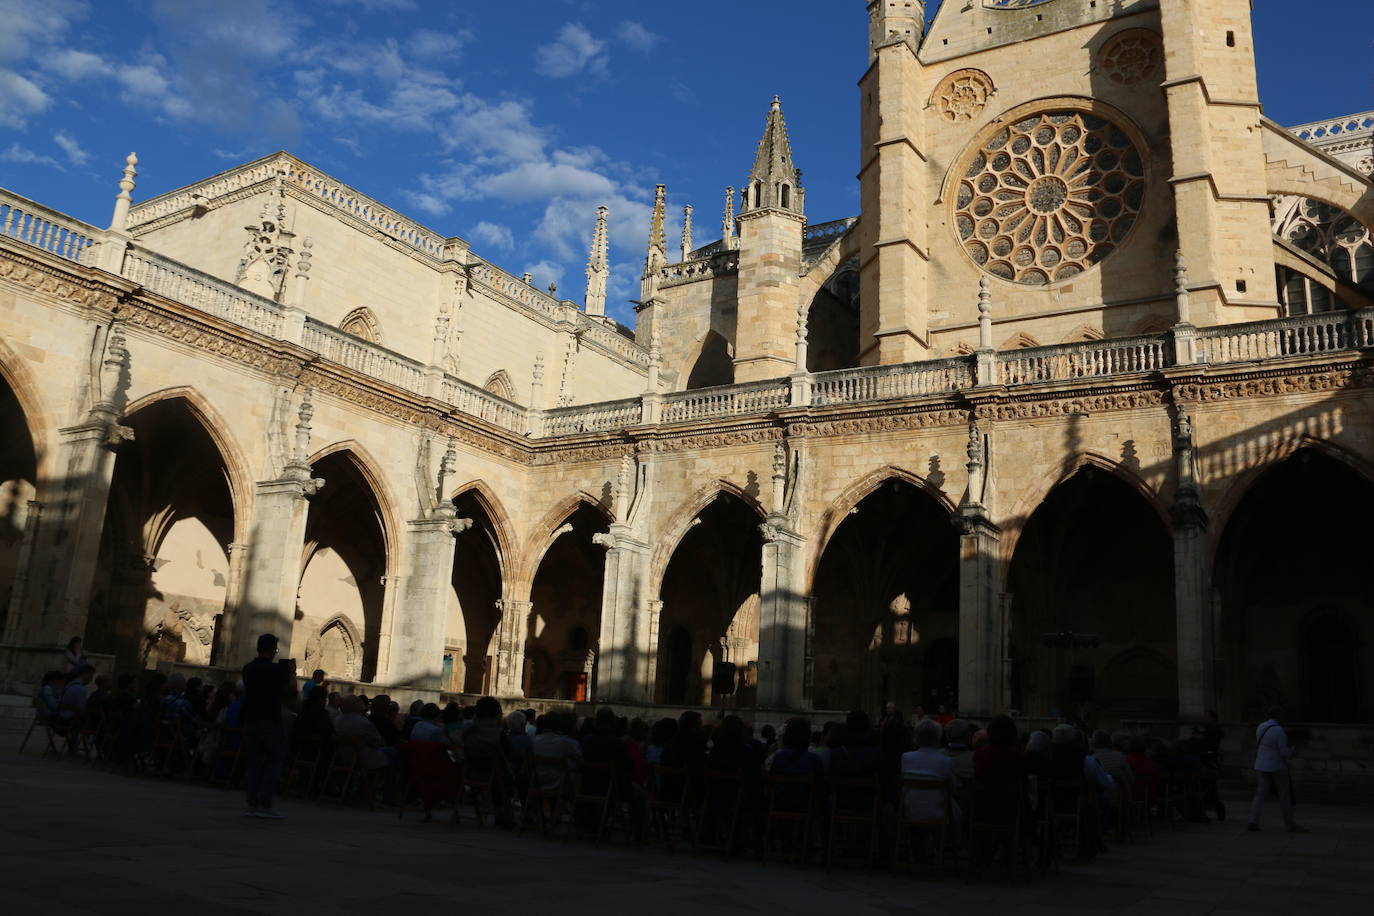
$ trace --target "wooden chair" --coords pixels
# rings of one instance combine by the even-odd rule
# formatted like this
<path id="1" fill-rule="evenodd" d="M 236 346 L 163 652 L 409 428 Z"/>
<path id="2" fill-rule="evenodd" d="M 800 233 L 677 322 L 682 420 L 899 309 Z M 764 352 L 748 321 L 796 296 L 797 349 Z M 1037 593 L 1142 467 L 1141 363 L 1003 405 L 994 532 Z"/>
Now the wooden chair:
<path id="1" fill-rule="evenodd" d="M 300 798 L 314 798 L 321 788 L 322 778 L 328 770 L 325 760 L 327 751 L 327 744 L 321 737 L 299 741 L 285 768 L 285 777 L 282 787 L 284 795 L 294 794 Z"/>
<path id="2" fill-rule="evenodd" d="M 217 744 L 209 759 L 206 775 L 207 786 L 222 785 L 227 788 L 235 786 L 241 776 L 243 739 L 243 731 L 241 727 L 225 726 L 220 729 Z"/>
<path id="3" fill-rule="evenodd" d="M 796 861 L 805 866 L 809 858 L 813 824 L 816 806 L 816 784 L 814 776 L 767 773 L 765 779 L 766 806 L 763 833 L 759 846 L 760 862 L 766 864 L 768 854 L 779 834 L 792 842 L 783 846 L 783 860 L 787 861 L 789 851 L 796 854 Z"/>
<path id="4" fill-rule="evenodd" d="M 460 799 L 455 805 L 454 821 L 459 821 L 459 808 L 463 799 L 471 804 L 476 825 L 479 830 L 484 827 L 485 809 L 490 811 L 496 824 L 508 823 L 510 819 L 509 800 L 503 805 L 497 798 L 504 785 L 503 781 L 507 778 L 501 761 L 493 760 L 478 762 L 468 759 L 463 769 Z"/>
<path id="5" fill-rule="evenodd" d="M 956 827 L 952 806 L 952 787 L 949 780 L 903 776 L 900 786 L 900 806 L 893 855 L 894 870 L 903 864 L 903 843 L 910 843 L 912 833 L 919 833 L 924 843 L 923 848 L 928 856 L 933 851 L 935 868 L 943 875 L 945 871 L 946 861 L 945 857 L 946 843 Z M 907 799 L 908 793 L 918 791 L 940 793 L 940 813 L 932 817 L 910 817 L 907 810 Z M 914 858 L 909 852 L 907 864 L 914 864 Z"/>
<path id="6" fill-rule="evenodd" d="M 879 847 L 879 828 L 881 804 L 881 790 L 877 774 L 866 777 L 834 777 L 830 778 L 829 818 L 825 857 L 825 865 L 827 869 L 833 865 L 837 848 L 842 848 L 842 843 L 854 845 L 861 836 L 866 838 L 864 844 L 869 869 L 875 868 Z"/>
<path id="7" fill-rule="evenodd" d="M 727 858 L 733 855 L 740 813 L 745 800 L 745 783 L 743 774 L 739 771 L 709 770 L 703 772 L 702 783 L 702 801 L 697 814 L 693 847 L 695 852 L 722 852 Z"/>
<path id="8" fill-rule="evenodd" d="M 969 794 L 969 872 L 972 877 L 981 877 L 981 868 L 985 861 L 983 844 L 990 840 L 993 852 L 1001 844 L 1008 850 L 1008 866 L 1013 869 L 1020 861 L 1026 878 L 1030 878 L 1030 857 L 1025 845 L 1026 796 L 1021 786 L 995 786 L 974 782 Z"/>
<path id="9" fill-rule="evenodd" d="M 551 839 L 561 824 L 568 809 L 568 803 L 575 794 L 575 787 L 569 783 L 574 778 L 567 757 L 534 755 L 531 761 L 529 781 L 518 829 L 520 833 L 527 827 L 531 817 L 537 818 L 541 833 L 547 839 Z"/>
<path id="10" fill-rule="evenodd" d="M 579 761 L 577 766 L 578 774 L 575 793 L 572 802 L 573 839 L 581 839 L 587 836 L 599 841 L 604 838 L 616 796 L 614 767 L 610 764 Z"/>
<path id="11" fill-rule="evenodd" d="M 1058 874 L 1061 855 L 1058 841 L 1054 796 L 1051 789 L 1052 780 L 1044 776 L 1037 776 L 1031 784 L 1035 791 L 1035 802 L 1030 811 L 1032 818 L 1032 838 L 1038 853 L 1037 864 L 1040 872 L 1046 872 L 1052 869 Z"/>
<path id="12" fill-rule="evenodd" d="M 48 717 L 44 715 L 42 702 L 39 697 L 35 696 L 32 701 L 34 713 L 31 723 L 18 749 L 19 754 L 23 753 L 34 731 L 41 729 L 45 734 L 48 746 L 41 756 L 45 756 L 49 751 L 56 753 L 56 747 L 54 743 L 54 736 L 48 721 Z"/>
<path id="13" fill-rule="evenodd" d="M 691 820 L 694 801 L 689 772 L 684 768 L 677 768 L 651 764 L 648 768 L 646 780 L 647 797 L 645 835 L 646 841 L 651 841 L 656 835 L 662 838 L 668 851 L 673 851 L 675 834 L 685 842 L 696 834 Z"/>
<path id="14" fill-rule="evenodd" d="M 324 778 L 320 798 L 332 798 L 339 804 L 346 804 L 355 788 L 362 792 L 369 810 L 376 810 L 376 791 L 374 774 L 363 765 L 363 756 L 366 746 L 362 738 L 352 735 L 335 735 L 333 754 Z M 332 791 L 337 785 L 337 792 Z"/>
<path id="15" fill-rule="evenodd" d="M 1096 853 L 1097 826 L 1092 822 L 1097 812 L 1089 794 L 1093 789 L 1084 778 L 1053 779 L 1051 787 L 1055 808 L 1056 837 L 1061 847 L 1066 843 L 1071 843 L 1075 853 L 1081 857 L 1093 857 Z"/>

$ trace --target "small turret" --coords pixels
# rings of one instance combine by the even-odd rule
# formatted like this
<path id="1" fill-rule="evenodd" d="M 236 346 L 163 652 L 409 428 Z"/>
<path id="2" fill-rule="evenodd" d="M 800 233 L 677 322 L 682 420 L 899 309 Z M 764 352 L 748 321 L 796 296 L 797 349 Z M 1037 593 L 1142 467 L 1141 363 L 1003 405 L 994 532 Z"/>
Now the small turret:
<path id="1" fill-rule="evenodd" d="M 779 97 L 774 95 L 744 195 L 740 216 L 761 209 L 777 209 L 800 215 L 804 215 L 804 192 L 800 185 L 801 171 L 794 166 L 791 147 Z"/>
<path id="2" fill-rule="evenodd" d="M 918 51 L 923 32 L 925 19 L 924 0 L 870 0 L 868 7 L 870 21 L 869 38 L 869 57 L 870 63 L 875 59 L 878 48 L 894 42 L 905 42 L 914 53 Z"/>

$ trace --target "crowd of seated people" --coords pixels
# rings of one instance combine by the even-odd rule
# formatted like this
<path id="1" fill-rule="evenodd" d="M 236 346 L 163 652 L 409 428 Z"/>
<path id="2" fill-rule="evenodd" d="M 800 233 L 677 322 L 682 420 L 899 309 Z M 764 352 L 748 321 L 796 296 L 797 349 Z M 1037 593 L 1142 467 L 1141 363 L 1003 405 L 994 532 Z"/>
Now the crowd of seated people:
<path id="1" fill-rule="evenodd" d="M 1070 724 L 1021 734 L 1014 719 L 1002 715 L 980 725 L 947 713 L 906 718 L 890 704 L 876 723 L 862 710 L 816 728 L 804 717 L 758 730 L 735 714 L 708 723 L 697 710 L 647 723 L 603 707 L 580 719 L 569 709 L 504 711 L 498 699 L 483 697 L 471 705 L 414 702 L 405 712 L 386 694 L 371 696 L 333 691 L 321 670 L 298 687 L 294 677 L 281 699 L 290 759 L 307 758 L 314 763 L 301 782 L 319 788 L 333 764 L 368 772 L 384 806 L 403 804 L 424 780 L 449 788 L 425 799 L 425 807 L 460 803 L 464 791 L 480 784 L 490 816 L 502 827 L 519 824 L 532 797 L 573 798 L 589 771 L 605 782 L 593 794 L 611 796 L 635 836 L 642 837 L 648 804 L 665 773 L 681 774 L 684 805 L 701 805 L 698 830 L 728 814 L 735 848 L 761 843 L 761 825 L 771 811 L 810 811 L 819 837 L 829 814 L 877 810 L 875 834 L 886 843 L 903 822 L 947 821 L 956 841 L 977 821 L 1024 824 L 1027 849 L 1045 840 L 1032 828 L 1055 812 L 1077 814 L 1077 852 L 1091 856 L 1140 816 L 1206 822 L 1208 810 L 1226 814 L 1215 791 L 1219 740 L 1214 720 L 1183 740 L 1168 742 L 1125 731 L 1088 733 Z M 242 685 L 147 672 L 138 691 L 132 677 L 98 674 L 76 648 L 66 669 L 45 674 L 35 698 L 36 722 L 66 740 L 65 749 L 114 764 L 232 783 L 244 693 Z M 730 792 L 710 794 L 711 781 L 729 781 Z"/>

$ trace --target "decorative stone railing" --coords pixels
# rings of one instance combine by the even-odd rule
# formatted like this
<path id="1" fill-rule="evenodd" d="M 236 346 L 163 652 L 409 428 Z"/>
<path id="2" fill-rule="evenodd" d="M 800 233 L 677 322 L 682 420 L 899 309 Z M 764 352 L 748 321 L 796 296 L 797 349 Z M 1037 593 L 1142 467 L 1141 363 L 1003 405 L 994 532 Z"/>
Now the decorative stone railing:
<path id="1" fill-rule="evenodd" d="M 803 235 L 804 242 L 810 242 L 814 243 L 823 240 L 839 237 L 849 230 L 857 222 L 858 216 L 843 219 L 808 225 L 804 228 Z"/>
<path id="2" fill-rule="evenodd" d="M 400 388 L 419 394 L 425 394 L 424 368 L 421 364 L 312 319 L 307 319 L 301 339 L 302 346 L 350 369 Z"/>
<path id="3" fill-rule="evenodd" d="M 1123 373 L 1159 370 L 1171 364 L 1170 340 L 1166 334 L 1156 336 L 1106 339 L 998 352 L 997 357 L 997 383 L 1008 385 L 1108 376 Z"/>
<path id="4" fill-rule="evenodd" d="M 659 269 L 659 280 L 663 286 L 669 287 L 738 271 L 740 253 L 736 250 L 721 250 L 709 255 L 674 264 L 666 265 Z"/>
<path id="5" fill-rule="evenodd" d="M 441 400 L 466 414 L 478 417 L 504 429 L 524 434 L 528 427 L 527 412 L 524 408 L 499 396 L 449 375 L 444 375 L 441 387 Z"/>
<path id="6" fill-rule="evenodd" d="M 1240 362 L 1321 353 L 1374 346 L 1374 309 L 1330 311 L 1311 315 L 1206 328 L 1197 331 L 1199 357 L 1202 361 L 1214 363 Z"/>
<path id="7" fill-rule="evenodd" d="M 279 337 L 282 326 L 282 307 L 276 302 L 134 245 L 124 254 L 123 275 L 151 292 L 192 307 L 229 322 L 271 337 Z"/>
<path id="8" fill-rule="evenodd" d="M 662 422 L 673 422 L 697 420 L 771 411 L 789 406 L 791 388 L 787 379 L 775 379 L 743 384 L 694 389 L 665 395 L 662 410 Z"/>
<path id="9" fill-rule="evenodd" d="M 81 262 L 84 254 L 94 243 L 99 230 L 74 218 L 58 213 L 12 192 L 0 188 L 0 235 L 11 237 L 69 260 Z"/>
<path id="10" fill-rule="evenodd" d="M 952 392 L 973 385 L 973 357 L 955 357 L 951 358 L 894 365 L 853 368 L 815 373 L 812 377 L 812 404 L 818 406 L 911 397 Z"/>
<path id="11" fill-rule="evenodd" d="M 1308 142 L 1347 136 L 1360 133 L 1374 131 L 1374 110 L 1331 120 L 1312 122 L 1287 128 L 1297 137 Z"/>
<path id="12" fill-rule="evenodd" d="M 641 424 L 642 418 L 642 402 L 639 397 L 553 409 L 545 412 L 543 420 L 543 436 L 571 435 L 580 433 L 622 429 Z"/>

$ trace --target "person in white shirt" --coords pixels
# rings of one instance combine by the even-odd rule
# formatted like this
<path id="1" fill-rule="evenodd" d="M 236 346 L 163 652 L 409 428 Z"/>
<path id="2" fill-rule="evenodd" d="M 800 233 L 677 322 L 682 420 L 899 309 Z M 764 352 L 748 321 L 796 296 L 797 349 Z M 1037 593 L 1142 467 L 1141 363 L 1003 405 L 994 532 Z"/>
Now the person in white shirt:
<path id="1" fill-rule="evenodd" d="M 1258 831 L 1260 817 L 1264 803 L 1271 791 L 1277 791 L 1282 814 L 1288 831 L 1298 833 L 1308 832 L 1307 828 L 1298 825 L 1293 818 L 1291 786 L 1287 762 L 1294 755 L 1286 734 L 1279 721 L 1282 714 L 1281 708 L 1276 706 L 1268 709 L 1268 719 L 1256 728 L 1257 749 L 1254 767 L 1257 778 L 1257 787 L 1252 806 L 1247 831 Z"/>
<path id="2" fill-rule="evenodd" d="M 902 804 L 907 819 L 937 819 L 945 815 L 945 796 L 957 789 L 954 761 L 943 753 L 940 747 L 944 729 L 933 719 L 921 719 L 914 730 L 917 750 L 905 753 L 901 756 L 901 772 L 903 777 L 945 781 L 949 785 L 947 790 L 914 789 L 906 791 Z M 961 819 L 958 807 L 951 798 L 952 817 L 956 823 Z"/>

